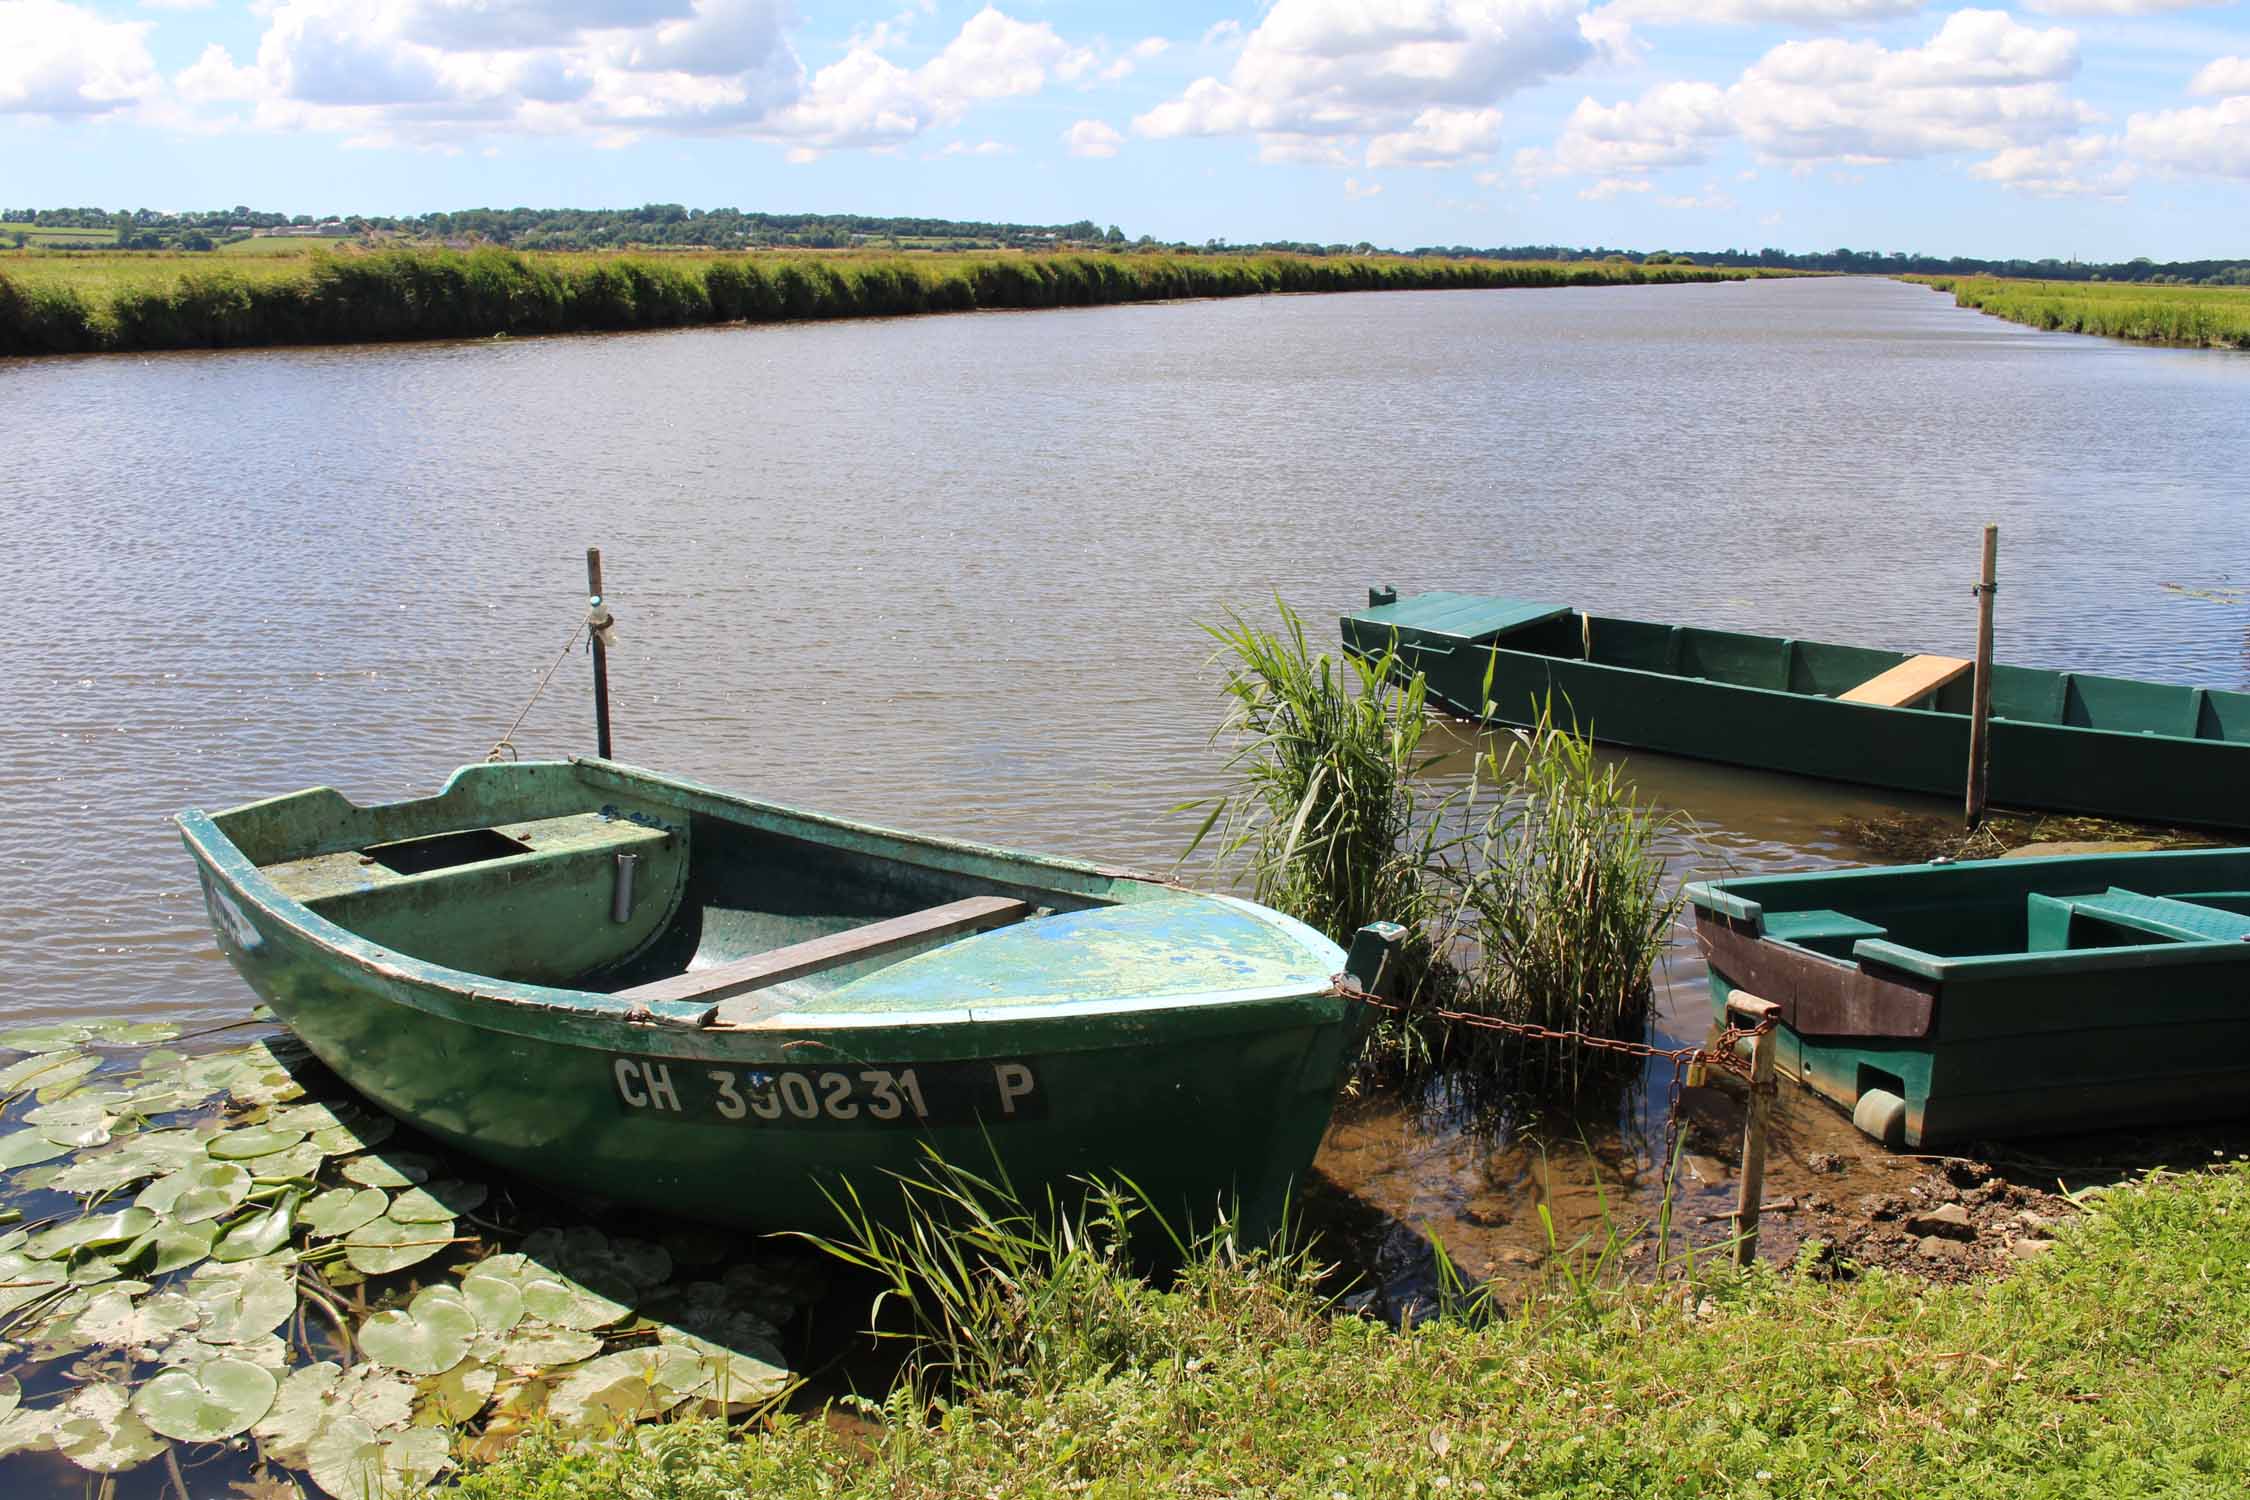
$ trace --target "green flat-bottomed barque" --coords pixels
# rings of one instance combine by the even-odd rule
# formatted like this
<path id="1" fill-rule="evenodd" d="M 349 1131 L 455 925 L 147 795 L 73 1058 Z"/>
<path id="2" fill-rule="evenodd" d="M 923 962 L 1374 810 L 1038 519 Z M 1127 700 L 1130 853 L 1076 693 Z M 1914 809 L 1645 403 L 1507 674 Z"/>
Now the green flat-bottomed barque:
<path id="1" fill-rule="evenodd" d="M 1585 614 L 1562 606 L 1459 593 L 1426 593 L 1404 599 L 1387 589 L 1370 591 L 1370 608 L 1342 617 L 1346 648 L 1373 659 L 1396 643 L 1400 672 L 1425 674 L 1431 700 L 1462 716 L 1509 724 L 1532 724 L 1550 703 L 1555 721 L 1605 743 L 1913 792 L 1959 797 L 1966 779 L 1972 675 L 1968 660 Z M 1992 670 L 1989 799 L 1998 805 L 2197 826 L 2250 829 L 2250 693 L 1995 664 Z"/>
<path id="2" fill-rule="evenodd" d="M 469 766 L 431 798 L 362 807 L 325 787 L 177 821 L 198 867 L 219 947 L 278 1016 L 348 1085 L 443 1142 L 566 1192 L 754 1230 L 838 1228 L 830 1197 L 846 1179 L 880 1217 L 898 1198 L 883 1174 L 915 1171 L 929 1148 L 973 1172 L 999 1163 L 1027 1193 L 1089 1175 L 1130 1179 L 1161 1211 L 1203 1217 L 1231 1205 L 1248 1226 L 1270 1221 L 1311 1164 L 1365 1012 L 1334 992 L 1339 973 L 1370 984 L 1397 929 L 1371 928 L 1351 952 L 1265 908 L 1089 864 L 895 832 L 749 800 L 604 760 Z"/>
<path id="3" fill-rule="evenodd" d="M 1904 1147 L 2250 1114 L 2250 848 L 1993 860 L 1759 877 L 1694 884 L 1687 891 L 1709 970 L 1716 1018 L 1737 988 L 1776 1005 L 1778 1071 L 1842 1105 L 1869 1134 Z"/>

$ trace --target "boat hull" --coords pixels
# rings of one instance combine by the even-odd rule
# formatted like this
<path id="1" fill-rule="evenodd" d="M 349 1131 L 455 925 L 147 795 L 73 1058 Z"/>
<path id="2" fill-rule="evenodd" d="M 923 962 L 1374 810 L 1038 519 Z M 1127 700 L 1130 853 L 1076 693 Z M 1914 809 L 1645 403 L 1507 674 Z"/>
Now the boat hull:
<path id="1" fill-rule="evenodd" d="M 2007 860 L 1758 878 L 1690 887 L 1698 938 L 1706 954 L 1715 1025 L 1738 989 L 1778 1005 L 1777 1071 L 1851 1112 L 1875 1089 L 1903 1104 L 1898 1145 L 1909 1147 L 2229 1117 L 2250 1113 L 2250 945 L 2230 929 L 2250 929 L 2250 851 L 2222 850 L 2157 855 Z M 2117 888 L 2215 904 L 2214 936 L 2181 941 L 2106 927 L 2093 946 L 2029 948 L 2031 916 L 2001 923 L 1995 914 L 2044 902 L 2049 909 L 2096 908 Z M 1906 947 L 1888 937 L 1890 923 L 1921 927 L 1931 948 L 1965 949 L 1979 921 L 2009 933 L 2021 951 L 1941 954 Z"/>
<path id="2" fill-rule="evenodd" d="M 1754 686 L 1676 670 L 1657 670 L 1584 659 L 1574 641 L 1582 617 L 1575 614 L 1474 638 L 1398 625 L 1375 608 L 1343 619 L 1344 643 L 1357 654 L 1376 656 L 1396 641 L 1400 671 L 1424 674 L 1431 699 L 1459 716 L 1510 725 L 1536 724 L 1544 711 L 1602 743 L 1914 793 L 1958 798 L 1965 784 L 1970 721 L 1951 701 L 1966 695 L 1965 678 L 1949 686 L 1931 707 L 1891 707 L 1802 690 L 1803 673 L 1791 670 L 1789 640 L 1714 632 L 1693 633 L 1737 647 L 1709 670 L 1766 673 L 1775 686 Z M 2250 828 L 2250 741 L 2197 736 L 2205 720 L 2237 736 L 2250 716 L 2250 697 L 2086 677 L 2120 696 L 2177 695 L 2164 711 L 2183 733 L 2127 731 L 2009 716 L 2019 690 L 2026 715 L 2052 687 L 2056 716 L 2070 711 L 2071 676 L 2004 667 L 1992 725 L 1988 798 L 1996 805 L 2188 826 Z M 1592 629 L 1615 631 L 1639 623 L 1601 620 Z M 1854 648 L 1820 648 L 1850 656 Z"/>
<path id="3" fill-rule="evenodd" d="M 819 1016 L 742 1028 L 694 1024 L 691 1007 L 629 1006 L 621 999 L 463 974 L 374 945 L 285 899 L 200 814 L 182 817 L 221 950 L 265 1003 L 337 1076 L 379 1106 L 448 1145 L 565 1194 L 762 1232 L 841 1229 L 836 1200 L 847 1184 L 878 1219 L 895 1221 L 900 1195 L 891 1176 L 915 1174 L 933 1152 L 969 1172 L 1003 1171 L 1025 1193 L 1067 1192 L 1082 1178 L 1127 1179 L 1175 1223 L 1231 1210 L 1251 1234 L 1270 1228 L 1309 1169 L 1355 1043 L 1361 1012 L 1320 982 L 1230 996 L 1163 995 L 997 1009 L 975 994 L 886 1017 Z M 1306 931 L 1321 960 L 1343 956 Z"/>

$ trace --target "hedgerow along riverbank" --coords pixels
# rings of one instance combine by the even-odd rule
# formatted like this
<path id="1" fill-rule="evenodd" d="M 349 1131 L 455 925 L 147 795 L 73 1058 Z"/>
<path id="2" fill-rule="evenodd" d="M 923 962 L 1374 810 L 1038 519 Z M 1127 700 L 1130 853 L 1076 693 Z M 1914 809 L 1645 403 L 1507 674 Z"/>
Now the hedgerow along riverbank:
<path id="1" fill-rule="evenodd" d="M 0 354 L 18 355 L 414 340 L 1093 305 L 1169 299 L 1347 291 L 1588 286 L 1744 279 L 1754 271 L 1624 262 L 1507 262 L 1338 257 L 1181 255 L 589 255 L 404 249 L 329 252 L 253 265 L 177 255 L 36 255 L 0 260 Z"/>
<path id="2" fill-rule="evenodd" d="M 1957 304 L 2031 327 L 2155 343 L 2225 349 L 2250 349 L 2250 288 L 2113 283 L 2031 281 L 1980 277 L 1908 277 L 1902 278 L 1954 295 Z"/>

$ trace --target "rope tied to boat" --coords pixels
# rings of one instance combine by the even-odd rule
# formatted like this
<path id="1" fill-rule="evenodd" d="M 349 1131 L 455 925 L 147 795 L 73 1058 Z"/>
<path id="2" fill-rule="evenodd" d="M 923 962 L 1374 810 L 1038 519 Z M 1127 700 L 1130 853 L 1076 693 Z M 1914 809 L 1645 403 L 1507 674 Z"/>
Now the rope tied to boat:
<path id="1" fill-rule="evenodd" d="M 1741 1042 L 1752 1041 L 1774 1029 L 1776 1022 L 1770 1018 L 1750 1028 L 1728 1024 L 1710 1043 L 1669 1048 L 1574 1030 L 1566 1030 L 1441 1007 L 1417 1008 L 1364 991 L 1346 974 L 1333 975 L 1329 992 L 1333 997 L 1355 1001 L 1397 1015 L 1421 1014 L 1452 1024 L 1509 1035 L 1527 1041 L 1565 1043 L 1634 1058 L 1666 1060 L 1673 1066 L 1667 1097 L 1665 1161 L 1670 1162 L 1677 1130 L 1682 1092 L 1690 1078 L 1716 1068 L 1755 1088 L 1750 1059 L 1739 1050 Z"/>
<path id="2" fill-rule="evenodd" d="M 589 623 L 583 622 L 574 627 L 560 652 L 543 674 L 530 697 L 503 734 L 493 745 L 485 757 L 486 763 L 520 760 L 520 754 L 512 738 L 542 695 L 556 671 L 570 655 L 581 633 L 589 629 Z"/>

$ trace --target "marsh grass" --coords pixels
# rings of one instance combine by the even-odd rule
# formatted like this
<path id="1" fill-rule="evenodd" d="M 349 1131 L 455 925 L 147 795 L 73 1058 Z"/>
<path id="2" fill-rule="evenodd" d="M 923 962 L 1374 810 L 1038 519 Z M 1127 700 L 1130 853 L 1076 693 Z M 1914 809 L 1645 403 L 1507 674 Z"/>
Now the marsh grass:
<path id="1" fill-rule="evenodd" d="M 601 254 L 318 247 L 303 255 L 223 257 L 156 253 L 0 254 L 0 355 L 463 337 L 1090 305 L 1148 300 L 1296 292 L 1578 286 L 1743 279 L 1752 272 L 1688 266 L 1261 255 L 706 253 Z"/>
<path id="2" fill-rule="evenodd" d="M 932 1399 L 969 1390 L 1043 1392 L 1181 1358 L 1175 1323 L 1143 1295 L 1151 1285 L 1141 1268 L 1162 1267 L 1174 1295 L 1195 1302 L 1214 1318 L 1245 1317 L 1253 1304 L 1264 1304 L 1270 1316 L 1314 1315 L 1328 1307 L 1318 1288 L 1324 1274 L 1289 1219 L 1256 1245 L 1239 1238 L 1236 1221 L 1224 1213 L 1201 1227 L 1174 1223 L 1128 1181 L 1086 1180 L 1028 1203 L 1000 1169 L 981 1176 L 932 1152 L 917 1172 L 893 1178 L 903 1201 L 897 1214 L 875 1215 L 847 1182 L 836 1202 L 844 1223 L 838 1235 L 802 1237 L 873 1279 L 879 1289 L 870 1305 L 870 1335 L 910 1344 L 901 1382 Z"/>
<path id="3" fill-rule="evenodd" d="M 1653 974 L 1683 907 L 1660 846 L 1690 826 L 1642 805 L 1618 766 L 1544 710 L 1537 725 L 1488 740 L 1467 781 L 1443 789 L 1428 774 L 1444 757 L 1425 747 L 1431 727 L 1423 677 L 1407 669 L 1394 644 L 1375 658 L 1313 650 L 1297 613 L 1278 602 L 1279 628 L 1267 630 L 1232 613 L 1207 631 L 1217 643 L 1228 710 L 1213 740 L 1228 743 L 1231 786 L 1221 796 L 1177 809 L 1205 814 L 1187 855 L 1213 842 L 1216 863 L 1245 876 L 1254 897 L 1345 943 L 1367 921 L 1397 921 L 1414 931 L 1396 996 L 1407 1008 L 1371 1027 L 1365 1060 L 1380 1072 L 1413 1076 L 1437 1068 L 1472 1068 L 1488 1084 L 1550 1095 L 1575 1095 L 1591 1079 L 1615 1075 L 1618 1054 L 1530 1043 L 1490 1030 L 1446 1022 L 1436 1011 L 1473 1012 L 1509 1022 L 1630 1040 L 1646 1033 Z"/>
<path id="4" fill-rule="evenodd" d="M 1981 277 L 1905 277 L 1954 296 L 1957 304 L 2032 327 L 2149 342 L 2250 350 L 2250 288 L 2132 283 L 2053 282 Z"/>
<path id="5" fill-rule="evenodd" d="M 1661 843 L 1690 829 L 1684 820 L 1644 807 L 1617 762 L 1599 756 L 1589 741 L 1556 723 L 1551 702 L 1534 725 L 1490 740 L 1480 756 L 1479 779 L 1499 791 L 1462 860 L 1451 860 L 1435 877 L 1457 887 L 1455 935 L 1463 972 L 1450 1008 L 1562 1031 L 1627 1040 L 1645 1035 L 1651 1011 L 1652 977 L 1684 909 L 1684 889 L 1670 877 Z M 1518 1063 L 1518 1082 L 1548 1094 L 1574 1094 L 1590 1078 L 1640 1061 L 1580 1047 L 1511 1047 L 1496 1033 L 1464 1027 L 1446 1033 L 1445 1052 L 1471 1063 L 1498 1053 Z"/>

